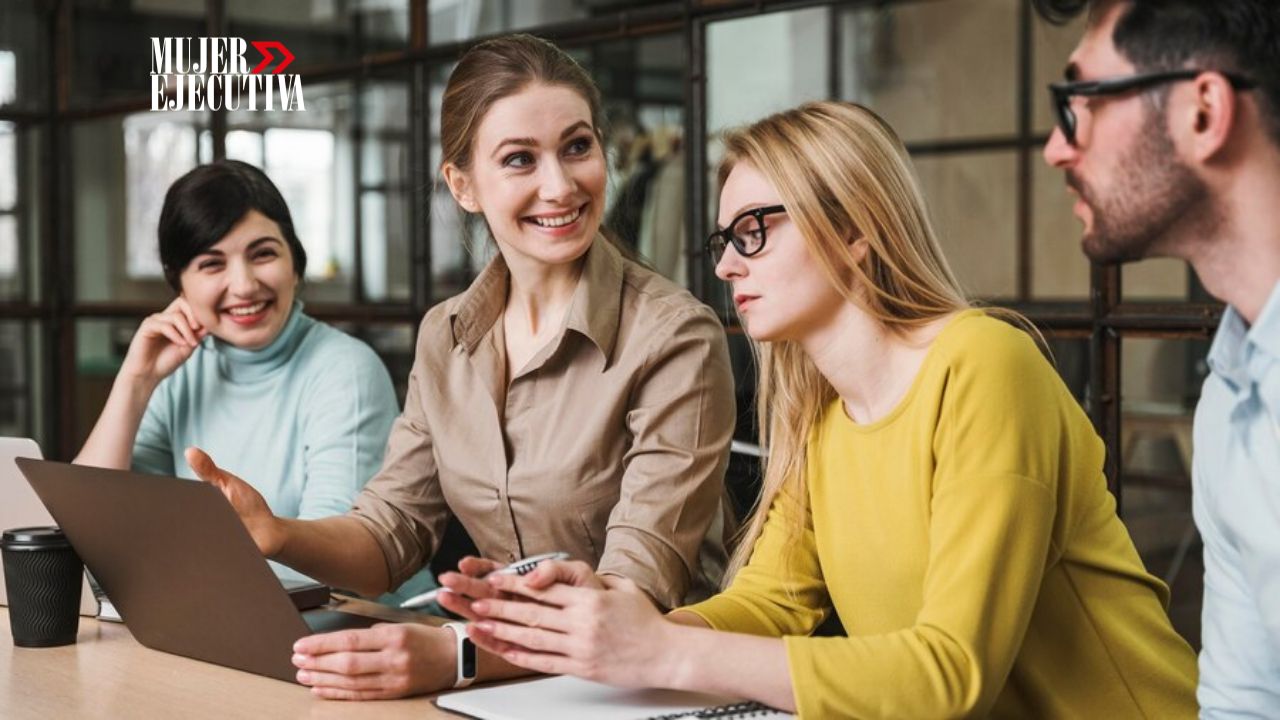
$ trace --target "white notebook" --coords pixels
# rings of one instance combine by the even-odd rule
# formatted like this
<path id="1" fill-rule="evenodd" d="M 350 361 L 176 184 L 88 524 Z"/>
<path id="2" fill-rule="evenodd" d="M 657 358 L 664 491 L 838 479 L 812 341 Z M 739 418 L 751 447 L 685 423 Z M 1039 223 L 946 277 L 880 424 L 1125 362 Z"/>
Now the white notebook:
<path id="1" fill-rule="evenodd" d="M 618 688 L 568 676 L 556 676 L 541 679 L 450 693 L 437 698 L 436 703 L 441 708 L 487 720 L 541 720 L 546 717 L 561 720 L 638 720 L 687 718 L 757 718 L 761 720 L 795 717 L 790 714 L 730 697 L 671 690 L 648 689 L 640 690 Z"/>

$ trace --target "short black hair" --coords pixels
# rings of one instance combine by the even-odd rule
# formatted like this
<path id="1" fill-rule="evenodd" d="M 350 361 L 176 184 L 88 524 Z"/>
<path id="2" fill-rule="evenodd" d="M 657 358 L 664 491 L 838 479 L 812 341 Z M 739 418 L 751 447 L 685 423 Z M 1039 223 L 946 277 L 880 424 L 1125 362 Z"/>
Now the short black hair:
<path id="1" fill-rule="evenodd" d="M 181 291 L 180 273 L 193 259 L 217 243 L 251 210 L 256 210 L 277 224 L 292 254 L 294 271 L 298 278 L 305 277 L 306 253 L 296 234 L 289 209 L 278 189 L 263 171 L 252 165 L 237 160 L 223 160 L 195 168 L 173 183 L 166 194 L 158 226 L 159 253 L 165 279 L 175 291 Z"/>
<path id="2" fill-rule="evenodd" d="M 1206 69 L 1243 75 L 1257 84 L 1256 92 L 1263 121 L 1274 143 L 1280 146 L 1280 3 L 1275 0 L 1109 0 L 1129 5 L 1116 25 L 1112 40 L 1118 51 L 1142 72 L 1197 65 Z M 1038 12 L 1052 23 L 1063 23 L 1086 10 L 1104 4 L 1098 0 L 1032 0 Z"/>

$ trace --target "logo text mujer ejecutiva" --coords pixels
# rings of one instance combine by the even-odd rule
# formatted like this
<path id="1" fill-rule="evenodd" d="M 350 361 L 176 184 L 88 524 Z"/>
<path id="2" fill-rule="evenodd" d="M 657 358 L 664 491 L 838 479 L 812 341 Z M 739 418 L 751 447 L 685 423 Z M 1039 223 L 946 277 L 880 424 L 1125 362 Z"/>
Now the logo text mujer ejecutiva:
<path id="1" fill-rule="evenodd" d="M 294 55 L 279 41 L 247 41 L 241 38 L 221 37 L 151 37 L 152 54 L 151 89 L 153 111 L 214 110 L 264 110 L 305 111 L 302 83 L 299 75 L 281 73 L 294 59 Z M 264 57 L 251 69 L 246 55 L 249 44 Z M 271 50 L 278 50 L 282 61 L 270 72 L 265 71 L 275 58 Z"/>

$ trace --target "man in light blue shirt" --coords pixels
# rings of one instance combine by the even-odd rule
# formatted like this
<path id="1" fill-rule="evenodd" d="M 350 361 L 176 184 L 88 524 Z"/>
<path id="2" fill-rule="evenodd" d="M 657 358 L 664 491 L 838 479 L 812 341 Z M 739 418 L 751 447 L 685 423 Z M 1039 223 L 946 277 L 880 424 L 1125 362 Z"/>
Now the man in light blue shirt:
<path id="1" fill-rule="evenodd" d="M 1042 15 L 1058 21 L 1088 8 L 1088 25 L 1066 68 L 1066 81 L 1050 87 L 1058 124 L 1044 149 L 1046 161 L 1063 171 L 1076 201 L 1073 211 L 1084 224 L 1082 248 L 1094 262 L 1109 264 L 1160 256 L 1189 261 L 1207 291 L 1228 304 L 1209 357 L 1210 370 L 1195 417 L 1193 476 L 1195 518 L 1205 544 L 1205 580 L 1198 699 L 1205 718 L 1280 718 L 1280 42 L 1280 2 L 1258 0 L 1033 0 Z"/>
<path id="2" fill-rule="evenodd" d="M 1205 544 L 1205 591 L 1203 607 L 1200 704 L 1207 715 L 1212 708 L 1251 708 L 1260 717 L 1277 717 L 1280 710 L 1280 287 L 1278 283 L 1252 328 L 1234 308 L 1227 309 L 1208 357 L 1211 375 L 1206 379 L 1195 419 L 1194 442 L 1193 503 L 1195 519 Z"/>

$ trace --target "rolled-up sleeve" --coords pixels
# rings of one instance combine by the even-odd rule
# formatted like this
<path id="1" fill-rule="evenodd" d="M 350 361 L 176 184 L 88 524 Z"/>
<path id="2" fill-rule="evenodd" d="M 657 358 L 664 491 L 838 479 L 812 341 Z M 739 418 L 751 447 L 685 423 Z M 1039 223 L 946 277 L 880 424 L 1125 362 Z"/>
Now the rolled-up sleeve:
<path id="1" fill-rule="evenodd" d="M 632 439 L 625 456 L 619 499 L 608 519 L 605 545 L 598 568 L 601 574 L 624 576 L 634 581 L 662 606 L 669 608 L 680 605 L 699 571 L 699 551 L 711 525 L 721 511 L 725 469 L 736 416 L 732 374 L 724 330 L 710 309 L 701 306 L 682 309 L 663 333 L 654 338 L 650 355 L 636 380 L 625 422 Z"/>
<path id="2" fill-rule="evenodd" d="M 384 554 L 391 588 L 398 587 L 426 564 L 438 547 L 450 512 L 440 487 L 430 428 L 423 410 L 421 385 L 426 372 L 424 347 L 428 333 L 420 331 L 414 367 L 410 375 L 404 410 L 392 426 L 382 467 L 357 496 L 348 516 L 360 521 L 376 540 Z"/>
<path id="3" fill-rule="evenodd" d="M 818 556 L 811 512 L 807 500 L 799 500 L 789 487 L 784 487 L 771 503 L 760 535 L 755 542 L 749 561 L 734 577 L 730 588 L 708 599 L 680 609 L 697 615 L 715 630 L 773 637 L 810 635 L 831 612 L 831 604 Z"/>

